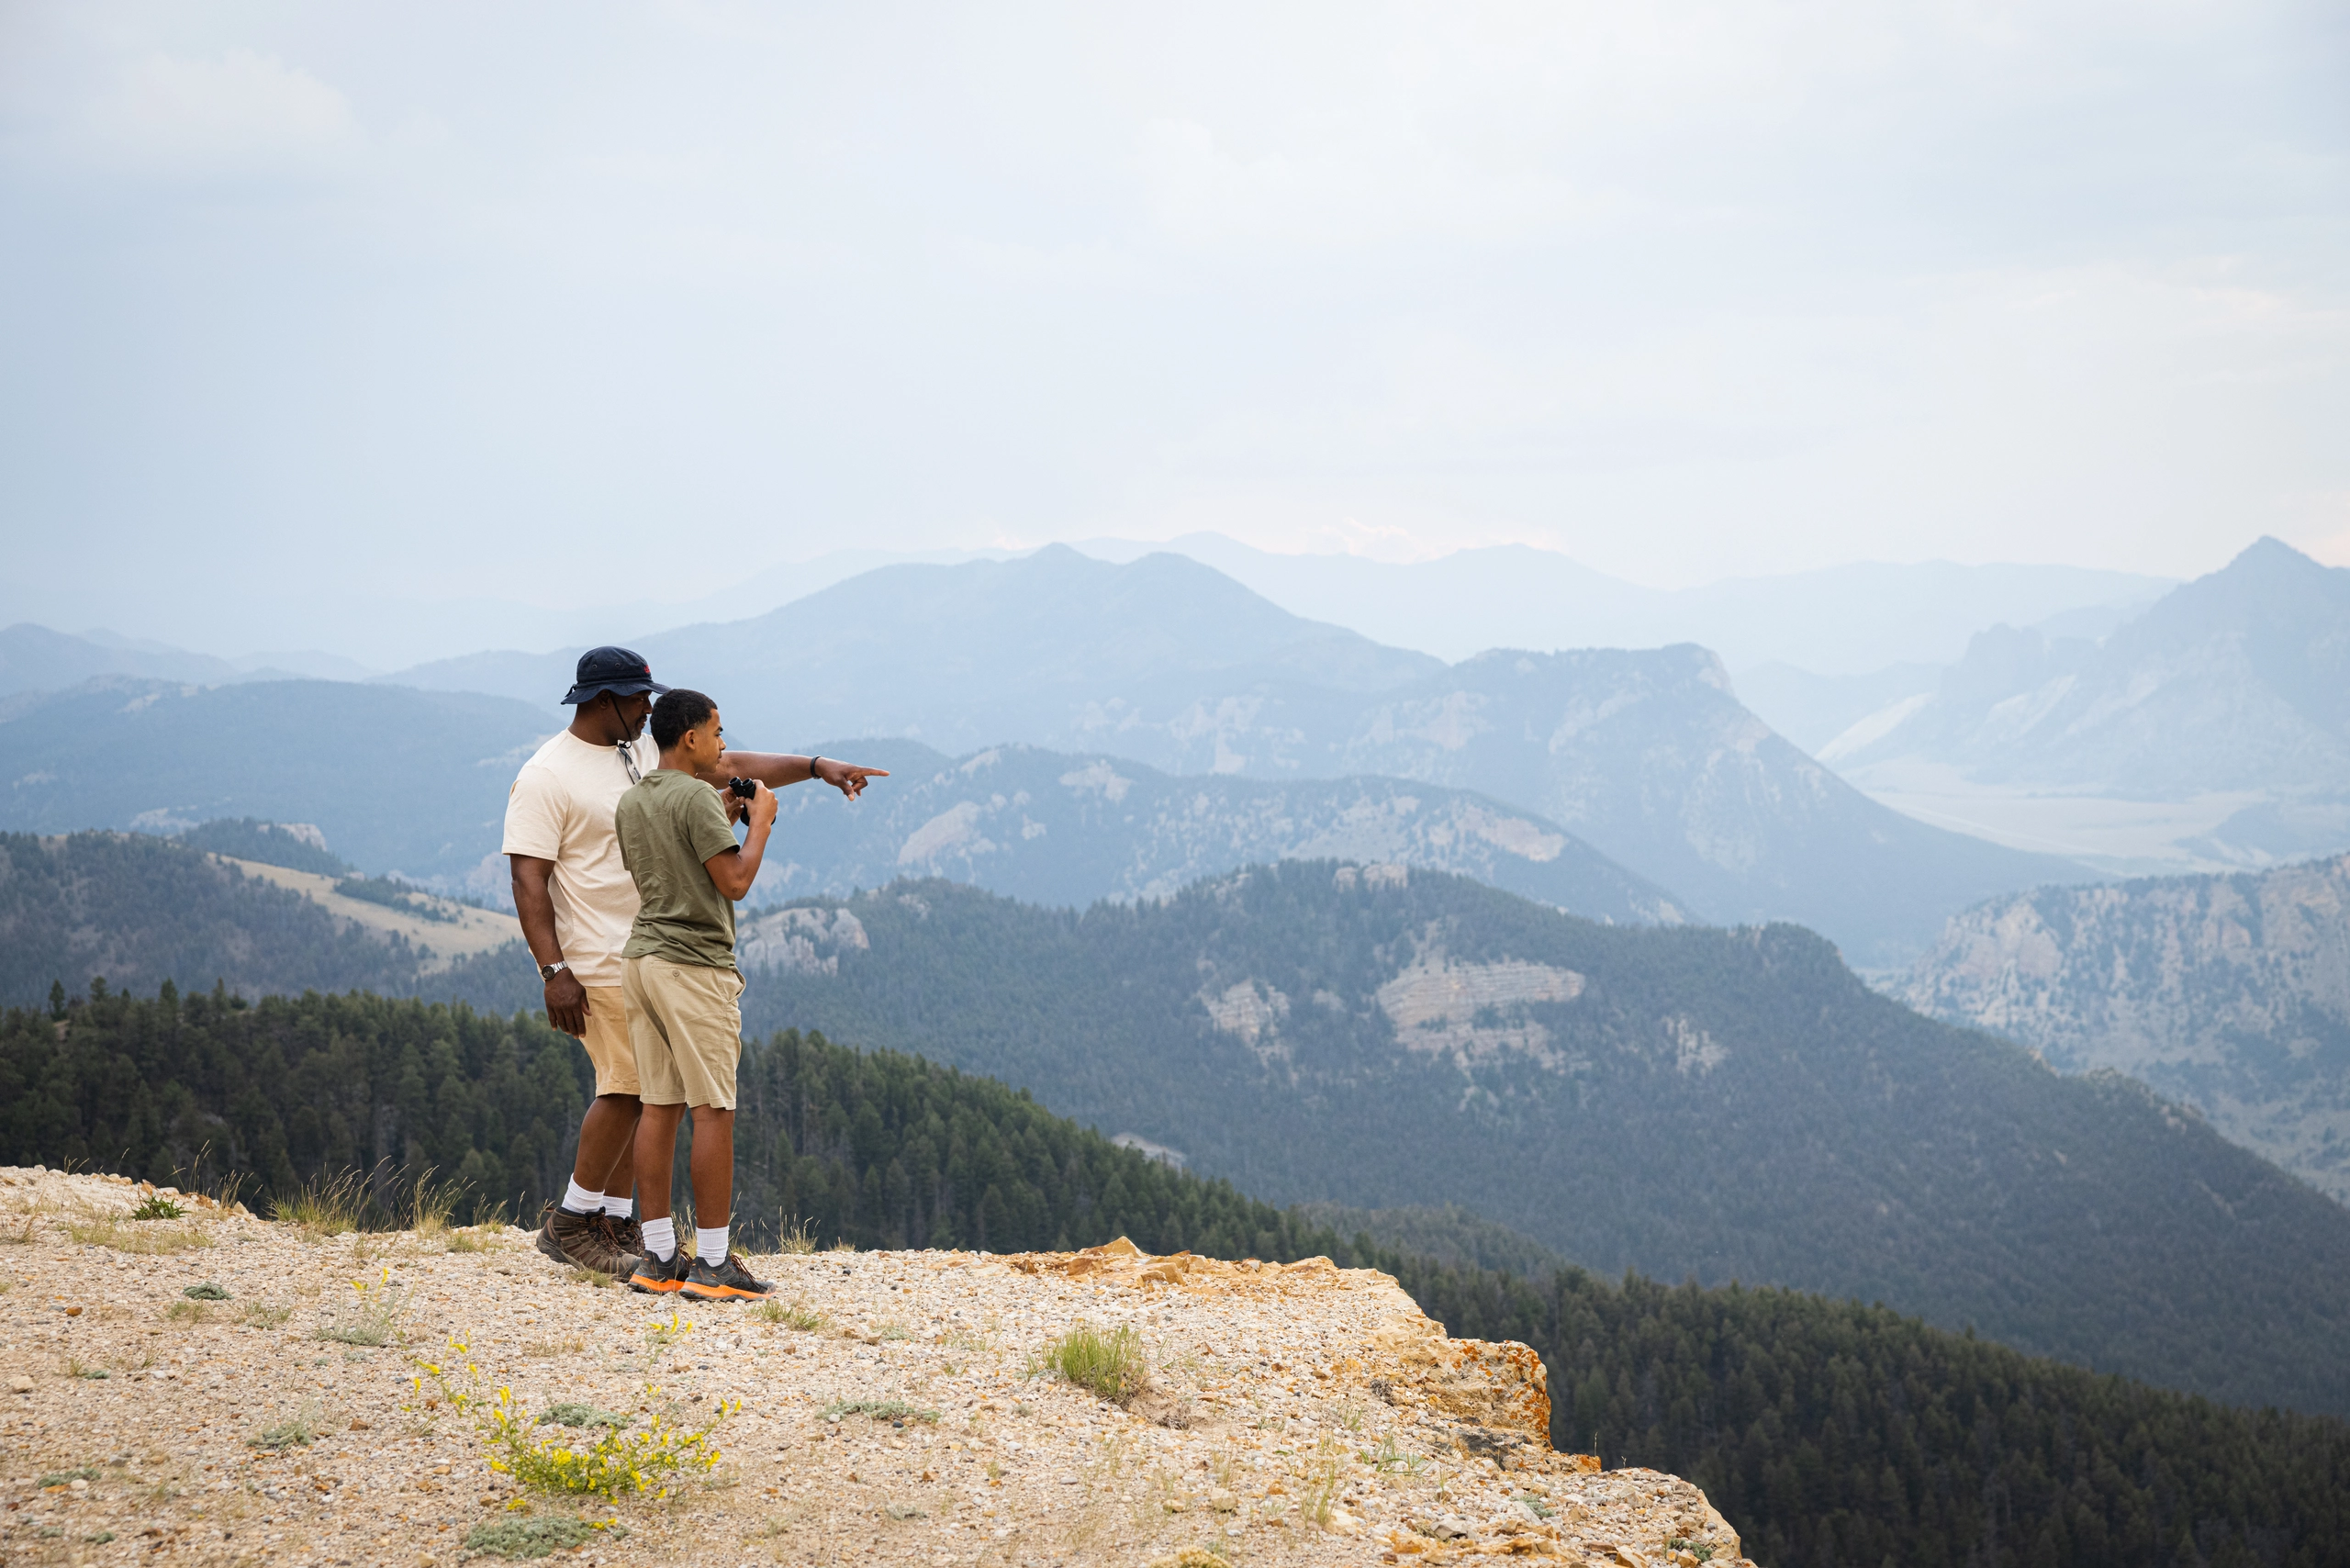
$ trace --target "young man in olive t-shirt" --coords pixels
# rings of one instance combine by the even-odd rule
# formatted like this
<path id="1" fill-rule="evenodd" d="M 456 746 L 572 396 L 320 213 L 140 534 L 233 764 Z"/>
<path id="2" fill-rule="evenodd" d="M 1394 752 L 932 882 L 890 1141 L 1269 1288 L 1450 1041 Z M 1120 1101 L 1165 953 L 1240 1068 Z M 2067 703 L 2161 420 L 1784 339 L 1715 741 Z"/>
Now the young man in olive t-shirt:
<path id="1" fill-rule="evenodd" d="M 754 1278 L 728 1244 L 743 980 L 735 963 L 733 902 L 746 896 L 761 865 L 777 812 L 776 797 L 762 784 L 748 805 L 748 837 L 738 846 L 720 791 L 696 776 L 711 770 L 724 749 L 719 714 L 706 695 L 680 688 L 662 696 L 651 711 L 651 729 L 660 766 L 623 794 L 615 811 L 615 827 L 623 861 L 642 900 L 622 954 L 623 987 L 643 1106 L 633 1153 L 645 1253 L 628 1281 L 633 1289 L 720 1300 L 764 1297 L 774 1286 Z M 690 1171 L 697 1229 L 691 1249 L 678 1245 L 671 1212 L 671 1174 L 677 1125 L 688 1106 L 695 1117 Z"/>

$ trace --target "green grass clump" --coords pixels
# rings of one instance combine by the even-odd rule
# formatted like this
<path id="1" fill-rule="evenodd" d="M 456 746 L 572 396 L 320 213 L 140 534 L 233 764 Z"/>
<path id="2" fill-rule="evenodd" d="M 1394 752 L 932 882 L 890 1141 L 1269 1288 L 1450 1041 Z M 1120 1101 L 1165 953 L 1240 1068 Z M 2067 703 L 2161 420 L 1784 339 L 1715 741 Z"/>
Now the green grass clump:
<path id="1" fill-rule="evenodd" d="M 803 1331 L 816 1331 L 827 1322 L 824 1316 L 808 1305 L 802 1298 L 789 1304 L 782 1303 L 771 1296 L 760 1302 L 755 1313 L 764 1322 L 781 1325 Z"/>
<path id="2" fill-rule="evenodd" d="M 1051 1372 L 1113 1403 L 1123 1404 L 1143 1391 L 1149 1375 L 1149 1367 L 1136 1330 L 1125 1325 L 1108 1333 L 1082 1321 L 1046 1347 L 1032 1372 Z"/>
<path id="3" fill-rule="evenodd" d="M 476 1527 L 467 1536 L 464 1546 L 468 1552 L 484 1552 L 511 1559 L 541 1559 L 557 1551 L 571 1551 L 603 1532 L 616 1538 L 627 1534 L 626 1529 L 616 1522 L 599 1523 L 562 1516 L 550 1516 L 539 1518 L 506 1519 Z"/>
<path id="4" fill-rule="evenodd" d="M 133 1221 L 174 1220 L 185 1217 L 186 1210 L 177 1203 L 160 1194 L 151 1194 L 132 1210 L 129 1217 Z"/>
<path id="5" fill-rule="evenodd" d="M 86 1466 L 64 1472 L 46 1473 L 39 1477 L 38 1484 L 40 1488 L 69 1484 L 75 1479 L 95 1483 L 101 1478 L 101 1472 L 95 1467 Z"/>
<path id="6" fill-rule="evenodd" d="M 864 1415 L 873 1419 L 898 1422 L 913 1420 L 935 1424 L 941 1417 L 938 1411 L 915 1407 L 901 1401 L 855 1400 L 832 1402 L 822 1414 L 827 1418 L 837 1416 Z"/>
<path id="7" fill-rule="evenodd" d="M 579 1402 L 562 1402 L 550 1406 L 540 1417 L 541 1422 L 576 1428 L 598 1426 L 619 1429 L 632 1424 L 633 1417 L 604 1410 Z"/>
<path id="8" fill-rule="evenodd" d="M 190 1300 L 206 1301 L 223 1301 L 230 1299 L 230 1293 L 217 1282 L 207 1281 L 183 1289 L 182 1294 Z"/>
<path id="9" fill-rule="evenodd" d="M 294 1447 L 308 1447 L 315 1440 L 317 1436 L 313 1419 L 307 1413 L 289 1419 L 248 1439 L 248 1446 L 269 1450 L 281 1450 Z"/>

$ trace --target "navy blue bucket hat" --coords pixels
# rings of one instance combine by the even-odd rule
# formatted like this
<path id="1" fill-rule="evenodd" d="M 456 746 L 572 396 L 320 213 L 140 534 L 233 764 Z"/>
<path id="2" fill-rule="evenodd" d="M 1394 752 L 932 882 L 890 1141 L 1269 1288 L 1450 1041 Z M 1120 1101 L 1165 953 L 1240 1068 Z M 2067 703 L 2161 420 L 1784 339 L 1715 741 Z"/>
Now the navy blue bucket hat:
<path id="1" fill-rule="evenodd" d="M 664 694 L 672 689 L 653 681 L 649 663 L 635 651 L 610 645 L 590 649 L 579 658 L 575 684 L 561 701 L 567 706 L 587 702 L 607 692 L 624 696 L 643 693 Z"/>

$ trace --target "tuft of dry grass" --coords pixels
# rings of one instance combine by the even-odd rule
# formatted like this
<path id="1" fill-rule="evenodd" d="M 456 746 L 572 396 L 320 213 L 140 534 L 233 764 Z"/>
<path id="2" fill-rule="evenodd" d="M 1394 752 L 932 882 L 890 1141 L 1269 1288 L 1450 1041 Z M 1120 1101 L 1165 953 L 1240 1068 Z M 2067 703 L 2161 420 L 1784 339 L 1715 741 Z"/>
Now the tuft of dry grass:
<path id="1" fill-rule="evenodd" d="M 211 1235 L 195 1224 L 173 1225 L 132 1221 L 119 1216 L 87 1215 L 64 1221 L 67 1237 L 79 1244 L 98 1246 L 130 1254 L 155 1256 L 174 1254 L 212 1247 Z"/>
<path id="2" fill-rule="evenodd" d="M 411 1191 L 406 1209 L 404 1227 L 426 1241 L 437 1240 L 450 1233 L 452 1218 L 464 1198 L 464 1189 L 461 1183 L 437 1181 L 430 1167 L 420 1177 Z"/>
<path id="3" fill-rule="evenodd" d="M 365 1194 L 358 1171 L 346 1171 L 333 1178 L 322 1175 L 304 1183 L 291 1193 L 272 1201 L 272 1220 L 296 1227 L 307 1240 L 317 1241 L 359 1230 L 365 1207 Z"/>
<path id="4" fill-rule="evenodd" d="M 544 1359 L 584 1352 L 586 1347 L 583 1338 L 572 1338 L 527 1342 L 521 1349 L 525 1357 Z"/>
<path id="5" fill-rule="evenodd" d="M 801 1218 L 793 1221 L 782 1230 L 777 1251 L 778 1255 L 809 1255 L 816 1252 L 818 1248 L 808 1220 Z"/>
<path id="6" fill-rule="evenodd" d="M 573 1283 L 583 1284 L 595 1289 L 610 1288 L 613 1281 L 613 1276 L 597 1270 L 576 1267 L 566 1269 L 565 1278 Z"/>
<path id="7" fill-rule="evenodd" d="M 824 1316 L 807 1305 L 804 1297 L 798 1298 L 787 1305 L 771 1296 L 759 1303 L 754 1313 L 760 1320 L 772 1325 L 780 1325 L 809 1333 L 819 1330 L 827 1323 Z"/>
<path id="8" fill-rule="evenodd" d="M 486 1253 L 500 1250 L 496 1236 L 499 1226 L 494 1223 L 477 1226 L 453 1228 L 447 1232 L 446 1250 L 453 1253 Z"/>

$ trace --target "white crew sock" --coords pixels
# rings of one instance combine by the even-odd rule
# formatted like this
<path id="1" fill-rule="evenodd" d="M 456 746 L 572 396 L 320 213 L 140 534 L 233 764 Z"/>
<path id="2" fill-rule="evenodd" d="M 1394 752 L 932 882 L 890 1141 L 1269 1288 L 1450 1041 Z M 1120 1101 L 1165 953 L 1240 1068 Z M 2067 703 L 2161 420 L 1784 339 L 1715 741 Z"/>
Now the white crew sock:
<path id="1" fill-rule="evenodd" d="M 603 1194 L 580 1186 L 576 1178 L 568 1182 L 566 1194 L 560 1206 L 566 1212 L 580 1215 L 592 1215 L 601 1207 L 604 1200 Z"/>
<path id="2" fill-rule="evenodd" d="M 728 1255 L 729 1227 L 722 1226 L 712 1229 L 697 1227 L 696 1234 L 698 1257 L 713 1267 L 723 1265 Z"/>
<path id="3" fill-rule="evenodd" d="M 643 1222 L 643 1240 L 649 1254 L 665 1263 L 673 1259 L 677 1250 L 673 1218 L 665 1216 L 658 1219 L 649 1219 Z"/>
<path id="4" fill-rule="evenodd" d="M 606 1193 L 601 1196 L 601 1206 L 605 1214 L 622 1219 L 630 1218 L 632 1209 L 632 1199 L 629 1193 L 624 1193 L 619 1194 Z"/>

